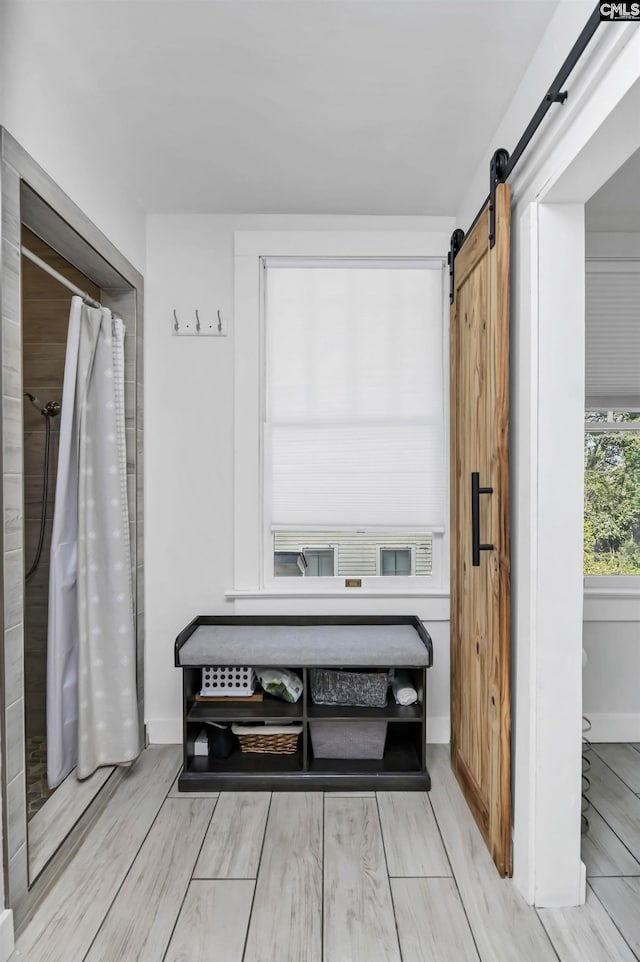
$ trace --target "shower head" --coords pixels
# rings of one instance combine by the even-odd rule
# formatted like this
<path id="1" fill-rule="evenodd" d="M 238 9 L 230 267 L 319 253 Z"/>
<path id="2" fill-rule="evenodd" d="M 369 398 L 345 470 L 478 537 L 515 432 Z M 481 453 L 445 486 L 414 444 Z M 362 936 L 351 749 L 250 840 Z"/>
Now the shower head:
<path id="1" fill-rule="evenodd" d="M 40 413 L 44 412 L 43 411 L 43 405 L 39 398 L 28 392 L 24 392 L 24 396 L 28 398 L 33 407 Z"/>

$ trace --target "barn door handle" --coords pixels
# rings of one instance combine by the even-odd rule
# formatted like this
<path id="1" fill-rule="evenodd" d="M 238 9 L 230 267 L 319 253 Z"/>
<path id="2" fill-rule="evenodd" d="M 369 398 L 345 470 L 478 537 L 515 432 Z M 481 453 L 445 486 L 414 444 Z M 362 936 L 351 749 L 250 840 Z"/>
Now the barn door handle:
<path id="1" fill-rule="evenodd" d="M 480 494 L 493 494 L 493 487 L 480 487 L 479 472 L 471 472 L 471 512 L 472 534 L 472 566 L 480 566 L 480 551 L 484 551 L 493 550 L 493 544 L 480 544 Z"/>

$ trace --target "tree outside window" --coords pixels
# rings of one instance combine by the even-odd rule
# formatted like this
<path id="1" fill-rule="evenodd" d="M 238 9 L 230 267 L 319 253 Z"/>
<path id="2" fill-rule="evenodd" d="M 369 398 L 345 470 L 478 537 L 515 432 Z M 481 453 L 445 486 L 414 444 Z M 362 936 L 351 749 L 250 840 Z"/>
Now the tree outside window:
<path id="1" fill-rule="evenodd" d="M 640 575 L 640 413 L 620 412 L 589 412 L 586 416 L 585 453 L 584 574 L 589 575 Z"/>

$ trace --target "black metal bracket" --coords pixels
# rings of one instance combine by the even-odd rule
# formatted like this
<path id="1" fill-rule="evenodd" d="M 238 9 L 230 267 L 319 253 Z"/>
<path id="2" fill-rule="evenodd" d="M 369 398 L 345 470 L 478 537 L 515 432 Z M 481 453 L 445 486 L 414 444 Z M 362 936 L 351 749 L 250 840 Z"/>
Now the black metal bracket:
<path id="1" fill-rule="evenodd" d="M 495 244 L 495 206 L 496 188 L 498 184 L 505 182 L 507 175 L 510 154 L 505 148 L 500 148 L 495 151 L 490 163 L 490 184 L 489 207 L 489 245 L 492 249 Z"/>
<path id="2" fill-rule="evenodd" d="M 449 299 L 451 304 L 453 303 L 455 294 L 454 275 L 455 275 L 454 266 L 455 258 L 461 247 L 465 238 L 465 234 L 463 230 L 459 228 L 452 233 L 450 243 L 450 250 L 447 256 L 447 261 L 449 268 L 450 289 L 449 294 Z"/>
<path id="3" fill-rule="evenodd" d="M 557 103 L 564 104 L 568 97 L 568 91 L 559 91 L 555 92 L 552 90 L 546 94 L 545 101 L 548 103 Z"/>

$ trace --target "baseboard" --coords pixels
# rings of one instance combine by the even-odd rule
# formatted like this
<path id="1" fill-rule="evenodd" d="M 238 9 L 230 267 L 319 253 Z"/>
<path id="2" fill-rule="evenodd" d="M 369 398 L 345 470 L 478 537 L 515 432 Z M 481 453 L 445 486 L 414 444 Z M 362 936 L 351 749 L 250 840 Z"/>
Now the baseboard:
<path id="1" fill-rule="evenodd" d="M 620 743 L 625 742 L 640 742 L 640 714 L 592 714 L 587 711 L 585 715 L 591 723 L 591 730 L 584 735 L 591 743 L 604 742 Z"/>
<path id="2" fill-rule="evenodd" d="M 161 745 L 182 744 L 183 738 L 183 726 L 181 718 L 170 718 L 166 719 L 147 719 L 146 723 L 147 735 L 149 745 Z"/>
<path id="3" fill-rule="evenodd" d="M 15 946 L 14 939 L 13 911 L 9 909 L 4 909 L 0 914 L 0 962 L 7 962 L 12 954 Z"/>
<path id="4" fill-rule="evenodd" d="M 449 744 L 450 740 L 450 717 L 448 716 L 436 716 L 432 717 L 428 716 L 426 725 L 427 731 L 427 743 L 436 744 Z"/>

